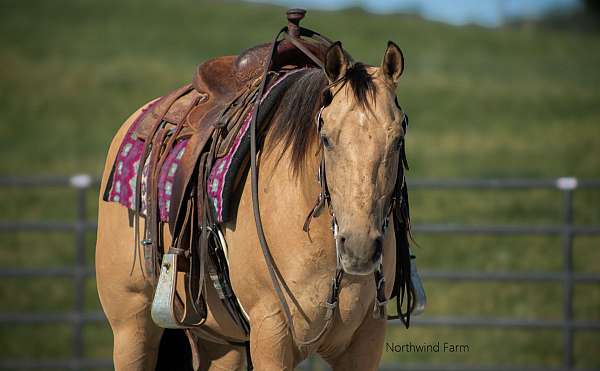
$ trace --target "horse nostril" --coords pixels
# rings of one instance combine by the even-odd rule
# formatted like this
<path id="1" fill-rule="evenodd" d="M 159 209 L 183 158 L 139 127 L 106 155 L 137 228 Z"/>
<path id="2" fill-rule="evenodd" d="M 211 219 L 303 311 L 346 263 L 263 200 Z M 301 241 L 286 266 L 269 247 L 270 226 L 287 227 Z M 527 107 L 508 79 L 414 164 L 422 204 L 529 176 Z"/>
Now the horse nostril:
<path id="1" fill-rule="evenodd" d="M 337 236 L 336 241 L 336 248 L 337 254 L 345 254 L 346 252 L 346 245 L 345 247 L 346 238 L 345 236 L 340 234 L 340 235 Z"/>

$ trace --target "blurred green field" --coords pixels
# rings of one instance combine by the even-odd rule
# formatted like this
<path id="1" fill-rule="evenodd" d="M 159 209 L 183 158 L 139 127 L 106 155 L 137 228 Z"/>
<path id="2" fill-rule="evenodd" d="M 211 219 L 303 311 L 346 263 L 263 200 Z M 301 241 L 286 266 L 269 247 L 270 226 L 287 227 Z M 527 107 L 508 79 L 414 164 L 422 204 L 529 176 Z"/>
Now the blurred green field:
<path id="1" fill-rule="evenodd" d="M 412 178 L 588 177 L 600 178 L 600 34 L 544 28 L 534 25 L 488 29 L 473 26 L 455 27 L 401 15 L 372 15 L 353 9 L 339 12 L 310 11 L 304 24 L 342 42 L 355 58 L 374 65 L 380 63 L 388 38 L 397 42 L 405 52 L 406 68 L 397 97 L 412 119 L 407 146 Z M 189 81 L 196 63 L 215 56 L 238 53 L 243 48 L 270 40 L 284 22 L 283 8 L 234 2 L 131 0 L 28 1 L 0 0 L 0 175 L 100 173 L 111 136 L 129 114 L 145 102 Z M 385 361 L 412 362 L 561 366 L 562 332 L 542 330 L 504 330 L 413 327 L 409 331 L 393 328 L 387 339 L 397 343 L 447 342 L 470 345 L 470 352 L 461 354 L 428 353 L 408 354 L 385 353 Z M 558 271 L 562 269 L 561 239 L 552 237 L 467 237 L 417 234 L 419 269 L 481 271 Z M 420 190 L 412 193 L 413 223 L 519 224 L 553 224 L 561 222 L 560 194 L 555 191 L 442 191 Z M 428 280 L 429 316 L 467 315 L 561 320 L 561 284 L 445 283 Z M 74 263 L 74 237 L 67 233 L 0 233 L 0 267 L 64 266 Z M 72 283 L 68 279 L 3 279 L 0 283 L 0 312 L 60 312 L 73 307 Z M 4 325 L 0 325 L 0 359 L 70 357 L 71 329 L 63 325 Z M 65 189 L 0 189 L 1 220 L 71 220 L 75 218 L 75 194 Z M 600 237 L 578 237 L 575 241 L 575 267 L 580 272 L 600 272 Z M 575 290 L 575 318 L 600 320 L 600 286 L 580 283 Z M 581 330 L 575 337 L 577 367 L 600 367 L 600 334 Z M 578 191 L 575 196 L 575 223 L 600 225 L 600 191 Z M 88 325 L 84 334 L 87 357 L 111 357 L 112 338 L 107 325 Z M 88 280 L 85 307 L 92 312 L 99 308 L 93 280 Z M 89 194 L 89 218 L 95 218 L 97 194 Z M 93 263 L 94 235 L 87 236 L 88 262 Z"/>

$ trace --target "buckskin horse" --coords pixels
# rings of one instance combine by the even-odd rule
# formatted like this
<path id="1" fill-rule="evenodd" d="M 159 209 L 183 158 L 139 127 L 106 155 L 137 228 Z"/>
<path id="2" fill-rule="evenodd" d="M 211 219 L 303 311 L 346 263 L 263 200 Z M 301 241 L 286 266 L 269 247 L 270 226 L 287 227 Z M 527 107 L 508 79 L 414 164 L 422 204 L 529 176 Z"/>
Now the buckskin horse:
<path id="1" fill-rule="evenodd" d="M 341 45 L 298 25 L 304 11 L 288 11 L 288 23 L 271 44 L 259 45 L 236 56 L 218 58 L 200 65 L 192 83 L 142 107 L 123 124 L 110 144 L 101 185 L 96 253 L 97 285 L 101 303 L 114 335 L 114 363 L 116 370 L 178 369 L 179 353 L 165 334 L 187 334 L 191 359 L 186 369 L 237 370 L 253 366 L 259 370 L 290 370 L 311 354 L 319 354 L 336 370 L 377 370 L 384 346 L 387 299 L 395 296 L 400 318 L 408 328 L 409 313 L 420 310 L 419 291 L 408 245 L 409 228 L 404 147 L 407 119 L 394 94 L 404 69 L 404 58 L 397 44 L 389 41 L 380 67 L 354 62 Z M 229 169 L 230 186 L 223 190 L 215 179 Z M 127 185 L 127 159 L 137 150 L 138 156 Z M 222 204 L 223 192 L 231 194 L 230 217 Z M 209 191 L 213 185 L 222 192 L 211 198 Z"/>

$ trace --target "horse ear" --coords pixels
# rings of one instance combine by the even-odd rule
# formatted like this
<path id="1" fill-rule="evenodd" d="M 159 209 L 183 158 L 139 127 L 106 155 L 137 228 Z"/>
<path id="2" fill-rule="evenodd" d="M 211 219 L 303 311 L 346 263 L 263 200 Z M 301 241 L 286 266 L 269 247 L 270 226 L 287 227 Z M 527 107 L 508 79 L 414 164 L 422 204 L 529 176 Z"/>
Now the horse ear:
<path id="1" fill-rule="evenodd" d="M 330 82 L 334 82 L 344 77 L 347 71 L 349 62 L 345 53 L 343 49 L 340 41 L 337 41 L 327 50 L 325 60 L 325 72 Z"/>
<path id="2" fill-rule="evenodd" d="M 404 58 L 401 50 L 393 41 L 388 41 L 386 52 L 385 52 L 381 68 L 384 75 L 388 78 L 395 84 L 397 83 L 403 71 L 404 67 Z"/>

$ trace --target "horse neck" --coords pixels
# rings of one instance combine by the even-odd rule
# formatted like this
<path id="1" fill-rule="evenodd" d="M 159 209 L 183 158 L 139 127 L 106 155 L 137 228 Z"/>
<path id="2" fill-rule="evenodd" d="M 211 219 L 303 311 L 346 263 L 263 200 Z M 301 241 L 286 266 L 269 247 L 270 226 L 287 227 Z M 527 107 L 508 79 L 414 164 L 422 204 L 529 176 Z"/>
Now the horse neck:
<path id="1" fill-rule="evenodd" d="M 335 267 L 335 244 L 331 228 L 331 217 L 325 208 L 319 217 L 310 219 L 310 229 L 308 234 L 302 230 L 307 216 L 314 207 L 320 193 L 320 185 L 317 180 L 317 176 L 320 156 L 316 155 L 318 148 L 314 145 L 309 149 L 307 158 L 302 171 L 294 177 L 291 170 L 292 165 L 289 153 L 284 154 L 279 160 L 279 151 L 275 150 L 269 154 L 264 164 L 269 168 L 265 177 L 274 193 L 278 193 L 284 190 L 287 194 L 283 202 L 277 202 L 279 213 L 278 218 L 286 218 L 286 224 L 289 228 L 285 235 L 298 237 L 293 241 L 300 241 L 303 250 L 309 250 L 309 255 L 316 253 L 331 257 L 330 261 L 332 266 Z M 263 206 L 263 201 L 261 201 L 261 209 Z M 321 266 L 325 263 L 321 261 Z"/>

